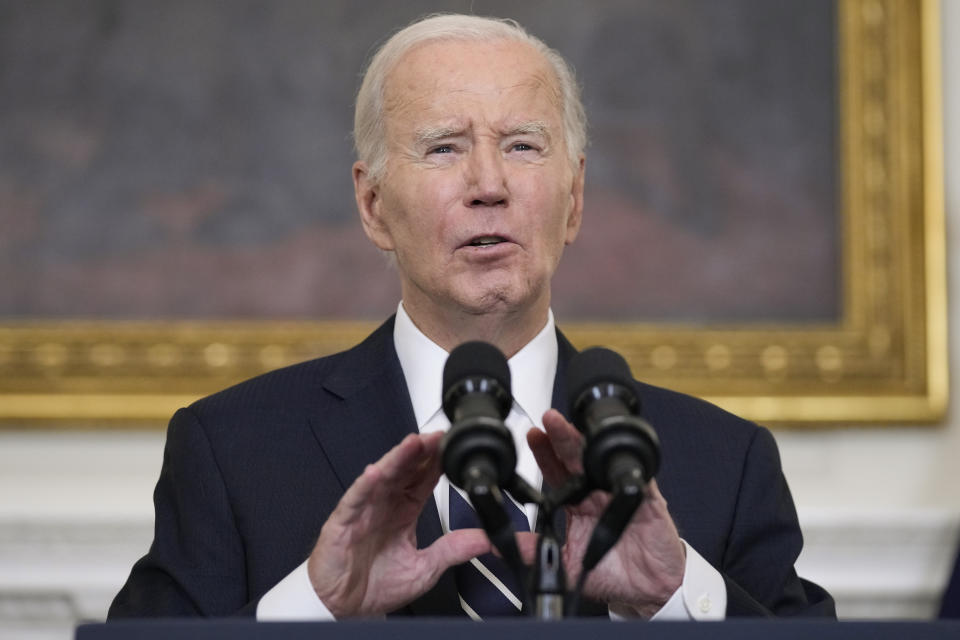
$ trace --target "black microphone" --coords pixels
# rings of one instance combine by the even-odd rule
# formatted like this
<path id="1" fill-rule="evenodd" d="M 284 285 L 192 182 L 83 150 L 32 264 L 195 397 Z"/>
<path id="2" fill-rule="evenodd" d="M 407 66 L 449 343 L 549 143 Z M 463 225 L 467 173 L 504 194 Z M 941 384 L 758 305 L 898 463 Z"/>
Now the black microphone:
<path id="1" fill-rule="evenodd" d="M 573 423 L 587 437 L 583 461 L 586 476 L 592 487 L 610 492 L 630 484 L 646 484 L 658 471 L 660 462 L 659 441 L 654 429 L 640 417 L 640 401 L 633 389 L 632 375 L 626 361 L 616 352 L 603 348 L 595 347 L 582 351 L 572 358 L 568 366 L 567 385 Z"/>
<path id="2" fill-rule="evenodd" d="M 612 493 L 612 498 L 595 526 L 583 557 L 583 568 L 572 603 L 574 613 L 587 575 L 616 543 L 644 498 L 644 487 L 658 471 L 660 462 L 659 441 L 652 427 L 640 417 L 640 402 L 633 388 L 632 376 L 626 361 L 618 354 L 605 348 L 591 348 L 577 354 L 568 365 L 568 386 L 572 417 L 575 425 L 586 437 L 583 464 L 589 486 Z"/>
<path id="3" fill-rule="evenodd" d="M 441 453 L 444 472 L 452 483 L 466 491 L 489 540 L 499 551 L 516 576 L 526 610 L 531 610 L 526 586 L 526 571 L 516 543 L 513 527 L 505 507 L 505 498 L 501 489 L 506 489 L 514 482 L 517 457 L 512 435 L 504 423 L 513 403 L 510 391 L 510 372 L 505 356 L 495 347 L 485 342 L 475 341 L 462 344 L 451 351 L 444 368 L 442 406 L 452 425 L 441 441 Z"/>
<path id="4" fill-rule="evenodd" d="M 506 359 L 499 349 L 485 342 L 474 341 L 461 344 L 451 352 L 444 366 L 442 408 L 452 424 L 441 443 L 443 468 L 446 475 L 455 485 L 471 493 L 473 486 L 506 487 L 514 477 L 517 458 L 513 439 L 504 422 L 512 406 L 510 371 Z"/>

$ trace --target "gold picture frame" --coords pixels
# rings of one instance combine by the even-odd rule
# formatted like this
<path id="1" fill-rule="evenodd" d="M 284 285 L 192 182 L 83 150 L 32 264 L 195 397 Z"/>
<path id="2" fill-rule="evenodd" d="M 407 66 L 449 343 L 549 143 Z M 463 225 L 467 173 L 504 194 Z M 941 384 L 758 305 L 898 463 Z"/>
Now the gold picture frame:
<path id="1" fill-rule="evenodd" d="M 624 354 L 637 378 L 705 398 L 740 415 L 765 424 L 814 425 L 863 422 L 921 423 L 942 418 L 948 402 L 945 259 L 938 3 L 934 0 L 840 0 L 838 4 L 840 175 L 842 234 L 842 314 L 837 323 L 758 324 L 691 326 L 643 323 L 587 323 L 563 325 L 567 334 L 578 347 L 601 343 Z M 180 406 L 229 384 L 279 366 L 347 348 L 364 338 L 376 325 L 356 322 L 190 322 L 42 321 L 0 323 L 0 425 L 111 426 L 161 425 Z"/>

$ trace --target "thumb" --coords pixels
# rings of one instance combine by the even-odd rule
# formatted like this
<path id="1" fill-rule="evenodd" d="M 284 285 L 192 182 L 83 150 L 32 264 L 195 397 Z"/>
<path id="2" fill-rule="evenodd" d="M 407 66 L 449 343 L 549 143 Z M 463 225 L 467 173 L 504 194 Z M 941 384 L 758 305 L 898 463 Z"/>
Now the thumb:
<path id="1" fill-rule="evenodd" d="M 529 566 L 533 564 L 536 556 L 536 551 L 540 535 L 533 532 L 517 532 L 515 535 L 520 554 L 524 563 Z"/>
<path id="2" fill-rule="evenodd" d="M 435 583 L 443 572 L 452 566 L 461 564 L 490 551 L 491 545 L 485 532 L 481 529 L 457 529 L 440 537 L 429 546 L 421 551 L 421 557 L 427 565 L 426 570 L 431 584 Z"/>

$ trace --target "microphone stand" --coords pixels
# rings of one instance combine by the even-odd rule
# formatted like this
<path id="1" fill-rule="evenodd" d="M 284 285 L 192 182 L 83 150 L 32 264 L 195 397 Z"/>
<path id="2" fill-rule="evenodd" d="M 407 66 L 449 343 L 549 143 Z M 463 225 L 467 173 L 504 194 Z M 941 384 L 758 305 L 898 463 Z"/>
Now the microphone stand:
<path id="1" fill-rule="evenodd" d="M 556 534 L 554 523 L 557 510 L 564 505 L 580 503 L 589 493 L 583 476 L 572 477 L 560 490 L 550 491 L 545 495 L 537 494 L 540 500 L 526 500 L 539 505 L 537 529 L 540 533 L 532 574 L 532 582 L 530 590 L 535 603 L 535 609 L 531 610 L 531 616 L 542 621 L 553 621 L 562 619 L 565 614 L 565 600 L 567 592 L 566 575 L 563 565 L 562 549 Z M 525 481 L 516 476 L 517 480 L 529 487 Z M 517 495 L 512 487 L 510 492 Z"/>
<path id="2" fill-rule="evenodd" d="M 566 575 L 563 565 L 562 549 L 556 534 L 554 523 L 557 511 L 564 506 L 582 502 L 591 492 L 586 476 L 574 476 L 558 489 L 540 493 L 518 475 L 514 473 L 507 490 L 521 504 L 533 503 L 539 506 L 537 529 L 540 534 L 533 566 L 529 572 L 520 555 L 512 525 L 506 513 L 503 493 L 497 485 L 489 482 L 468 482 L 465 489 L 490 540 L 513 571 L 522 590 L 521 598 L 527 615 L 541 621 L 553 621 L 575 615 L 579 606 L 580 593 L 587 575 L 617 541 L 643 499 L 643 483 L 632 477 L 623 477 L 615 485 L 611 501 L 598 521 L 587 547 L 579 580 L 568 602 Z"/>
<path id="3" fill-rule="evenodd" d="M 541 534 L 534 563 L 531 591 L 536 605 L 534 617 L 542 621 L 559 620 L 566 616 L 575 616 L 579 607 L 580 596 L 588 574 L 609 550 L 614 546 L 644 498 L 642 479 L 631 475 L 621 476 L 615 484 L 611 500 L 601 516 L 591 535 L 582 563 L 581 573 L 576 586 L 567 603 L 567 587 L 561 548 L 557 539 L 554 526 L 556 511 L 565 505 L 580 504 L 589 494 L 591 490 L 587 477 L 580 475 L 571 478 L 557 490 L 548 492 L 538 503 L 540 508 L 537 528 Z"/>

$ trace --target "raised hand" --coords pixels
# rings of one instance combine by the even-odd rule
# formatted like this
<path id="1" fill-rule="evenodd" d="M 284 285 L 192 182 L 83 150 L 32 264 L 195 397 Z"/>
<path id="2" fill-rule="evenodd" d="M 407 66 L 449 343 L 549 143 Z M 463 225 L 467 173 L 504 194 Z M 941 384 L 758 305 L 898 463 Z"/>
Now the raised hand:
<path id="1" fill-rule="evenodd" d="M 682 583 L 685 564 L 685 551 L 663 497 L 653 480 L 649 483 L 645 499 L 615 546 L 601 561 L 588 577 L 584 589 L 584 596 L 607 603 L 616 609 L 645 617 L 651 616 L 659 610 Z M 555 487 L 560 486 L 572 475 L 582 473 L 583 436 L 556 410 L 551 409 L 543 416 L 544 432 L 532 428 L 527 435 L 528 443 L 542 471 L 545 482 Z M 566 508 L 567 524 L 566 540 L 563 551 L 565 569 L 571 582 L 575 582 L 579 577 L 581 562 L 594 526 L 610 499 L 609 495 L 596 491 L 580 504 Z M 524 556 L 530 558 L 533 554 L 533 540 L 527 537 L 524 541 Z"/>
<path id="2" fill-rule="evenodd" d="M 310 580 L 319 598 L 336 618 L 380 615 L 403 606 L 429 590 L 447 568 L 489 551 L 490 545 L 481 529 L 462 529 L 445 534 L 426 549 L 417 549 L 416 532 L 417 520 L 441 474 L 439 447 L 441 432 L 427 435 L 410 435 L 375 463 L 368 466 L 347 491 L 324 525 L 308 563 Z"/>

